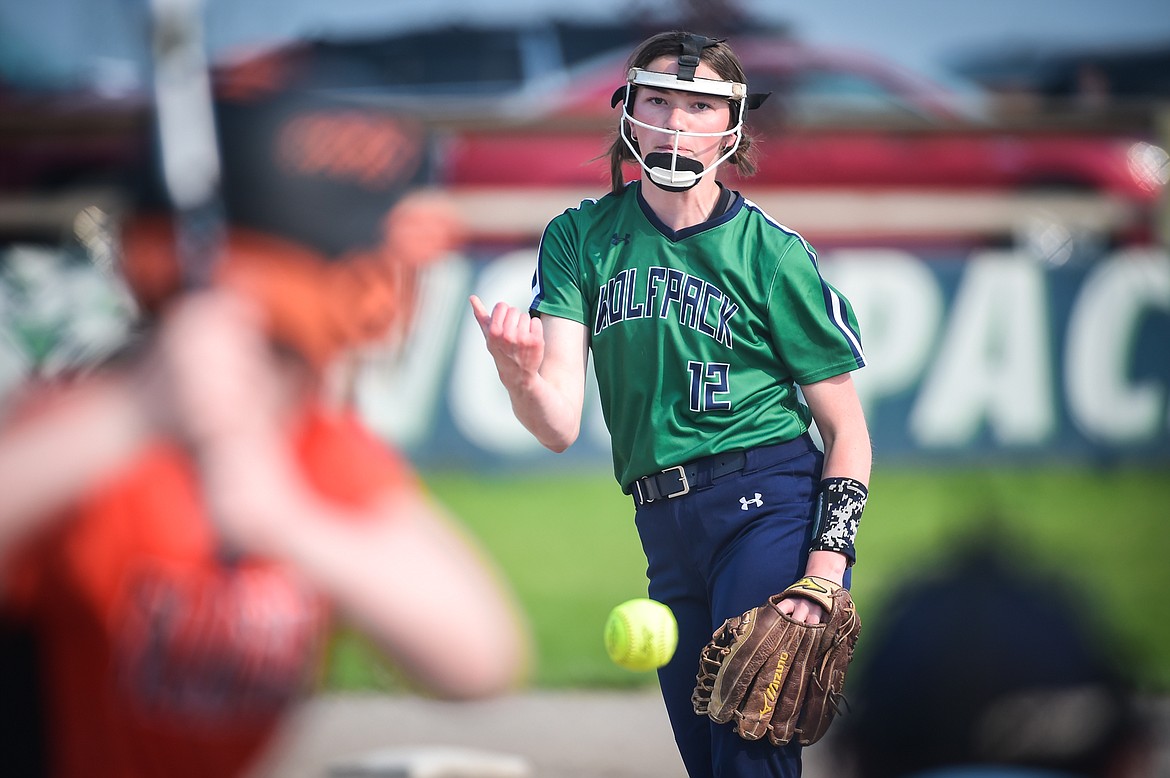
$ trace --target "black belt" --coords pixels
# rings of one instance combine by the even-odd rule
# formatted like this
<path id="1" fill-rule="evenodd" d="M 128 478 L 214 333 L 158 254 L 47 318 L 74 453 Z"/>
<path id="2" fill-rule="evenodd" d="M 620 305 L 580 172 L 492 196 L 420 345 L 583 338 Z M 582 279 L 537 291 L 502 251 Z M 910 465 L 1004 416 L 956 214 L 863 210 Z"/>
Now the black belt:
<path id="1" fill-rule="evenodd" d="M 715 478 L 741 471 L 746 467 L 747 457 L 745 451 L 734 451 L 701 458 L 689 463 L 673 467 L 635 480 L 632 485 L 632 496 L 637 506 L 663 499 L 674 498 L 687 494 L 691 489 L 709 485 Z"/>

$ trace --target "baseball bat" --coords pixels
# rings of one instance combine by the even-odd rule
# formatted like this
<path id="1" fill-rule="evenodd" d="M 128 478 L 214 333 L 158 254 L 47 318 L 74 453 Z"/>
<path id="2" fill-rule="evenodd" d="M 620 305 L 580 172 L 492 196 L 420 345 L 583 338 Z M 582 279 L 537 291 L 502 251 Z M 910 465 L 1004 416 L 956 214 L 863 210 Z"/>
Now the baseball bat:
<path id="1" fill-rule="evenodd" d="M 203 33 L 202 0 L 150 0 L 155 124 L 164 188 L 174 210 L 177 255 L 185 286 L 197 289 L 207 284 L 222 244 L 225 229 L 223 207 L 220 195 L 220 159 L 215 124 L 211 80 Z"/>

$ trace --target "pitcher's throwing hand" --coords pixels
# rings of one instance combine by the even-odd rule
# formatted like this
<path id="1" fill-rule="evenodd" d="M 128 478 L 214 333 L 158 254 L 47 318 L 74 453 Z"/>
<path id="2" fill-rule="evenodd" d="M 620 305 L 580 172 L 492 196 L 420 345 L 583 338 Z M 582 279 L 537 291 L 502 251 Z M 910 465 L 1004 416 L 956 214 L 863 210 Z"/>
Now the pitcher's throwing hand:
<path id="1" fill-rule="evenodd" d="M 490 312 L 479 297 L 472 294 L 470 301 L 473 312 L 485 337 L 488 349 L 502 377 L 508 368 L 527 374 L 533 374 L 540 368 L 544 353 L 544 340 L 542 324 L 539 318 L 531 317 L 528 312 L 502 302 L 497 303 Z"/>

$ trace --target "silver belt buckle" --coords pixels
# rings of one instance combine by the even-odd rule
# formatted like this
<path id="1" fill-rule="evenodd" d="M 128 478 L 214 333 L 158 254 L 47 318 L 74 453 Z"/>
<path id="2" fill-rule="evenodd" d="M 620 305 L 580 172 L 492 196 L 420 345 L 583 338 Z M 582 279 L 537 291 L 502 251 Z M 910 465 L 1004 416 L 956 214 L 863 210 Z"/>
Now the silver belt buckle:
<path id="1" fill-rule="evenodd" d="M 683 487 L 681 491 L 667 495 L 668 499 L 674 498 L 686 495 L 690 490 L 690 486 L 683 466 L 675 466 L 662 471 L 664 473 L 668 473 L 674 470 L 678 470 L 679 479 L 682 486 Z"/>
<path id="2" fill-rule="evenodd" d="M 642 479 L 638 479 L 634 481 L 634 486 L 637 492 L 637 499 L 639 504 L 646 504 L 653 501 L 644 497 L 641 483 Z"/>

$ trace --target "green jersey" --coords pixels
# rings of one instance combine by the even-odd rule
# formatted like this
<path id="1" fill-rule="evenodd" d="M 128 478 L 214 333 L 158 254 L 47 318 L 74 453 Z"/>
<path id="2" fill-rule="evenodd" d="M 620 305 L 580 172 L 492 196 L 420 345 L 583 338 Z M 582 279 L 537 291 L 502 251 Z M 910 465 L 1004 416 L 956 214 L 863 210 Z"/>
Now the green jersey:
<path id="1" fill-rule="evenodd" d="M 618 193 L 586 201 L 551 220 L 540 242 L 531 309 L 538 314 L 566 318 L 587 325 L 604 418 L 611 435 L 615 475 L 627 494 L 636 478 L 710 454 L 784 442 L 808 431 L 812 415 L 799 398 L 796 388 L 862 367 L 864 360 L 856 319 L 847 300 L 821 277 L 815 252 L 801 236 L 777 223 L 738 193 L 722 216 L 676 233 L 664 225 L 647 205 L 637 182 Z"/>

